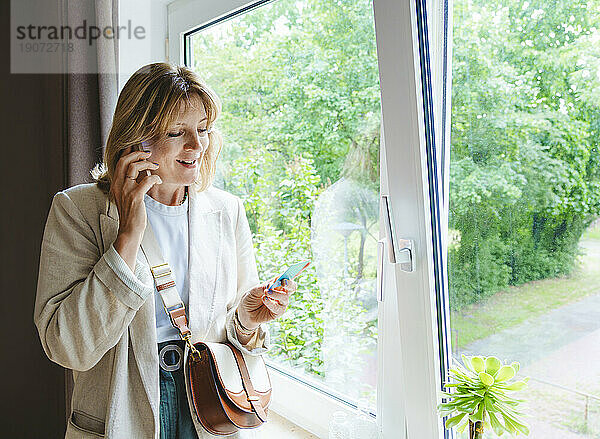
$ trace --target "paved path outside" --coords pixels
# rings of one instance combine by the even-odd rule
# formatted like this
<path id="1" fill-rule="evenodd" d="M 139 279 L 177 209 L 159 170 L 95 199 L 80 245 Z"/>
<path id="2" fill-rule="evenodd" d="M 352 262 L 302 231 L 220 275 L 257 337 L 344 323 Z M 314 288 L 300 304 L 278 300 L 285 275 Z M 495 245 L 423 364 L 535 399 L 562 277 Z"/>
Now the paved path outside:
<path id="1" fill-rule="evenodd" d="M 600 328 L 600 290 L 597 295 L 593 295 L 556 309 L 544 315 L 534 318 L 463 347 L 459 352 L 468 355 L 494 355 L 501 359 L 520 361 L 523 367 L 541 359 L 564 346 L 595 331 Z M 579 244 L 584 255 L 581 259 L 581 267 L 584 271 L 600 270 L 600 240 L 583 240 Z"/>
<path id="2" fill-rule="evenodd" d="M 564 346 L 600 329 L 600 293 L 567 305 L 499 332 L 488 337 L 474 342 L 464 347 L 460 352 L 466 355 L 493 355 L 502 360 L 518 361 L 524 367 L 547 356 Z"/>

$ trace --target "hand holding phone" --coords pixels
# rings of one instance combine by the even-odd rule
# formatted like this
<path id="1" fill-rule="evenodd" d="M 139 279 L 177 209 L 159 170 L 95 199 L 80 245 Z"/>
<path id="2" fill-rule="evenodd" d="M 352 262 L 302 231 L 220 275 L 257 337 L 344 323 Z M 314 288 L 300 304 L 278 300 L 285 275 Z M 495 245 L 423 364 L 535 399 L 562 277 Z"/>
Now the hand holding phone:
<path id="1" fill-rule="evenodd" d="M 311 263 L 308 261 L 304 261 L 292 265 L 280 275 L 273 279 L 255 286 L 244 295 L 237 309 L 239 320 L 247 328 L 254 328 L 261 323 L 270 321 L 282 315 L 288 306 L 291 294 L 296 291 L 297 286 L 295 282 L 289 282 L 284 291 L 274 289 L 281 285 L 282 280 L 286 279 L 290 280 L 298 276 Z"/>
<path id="2" fill-rule="evenodd" d="M 117 208 L 119 220 L 119 227 L 114 244 L 115 249 L 125 261 L 130 268 L 134 268 L 137 253 L 139 249 L 139 244 L 147 225 L 147 220 L 145 204 L 143 199 L 148 190 L 156 184 L 161 184 L 162 180 L 158 174 L 151 174 L 150 170 L 156 170 L 158 165 L 147 160 L 152 153 L 142 151 L 142 145 L 133 145 L 122 149 L 110 186 L 109 193 Z"/>
<path id="3" fill-rule="evenodd" d="M 284 279 L 288 280 L 292 280 L 296 277 L 305 269 L 310 265 L 310 261 L 302 261 L 292 265 L 285 270 L 282 274 L 278 276 L 274 283 L 269 286 L 266 291 L 267 293 L 272 291 L 274 287 L 275 288 L 281 286 L 282 282 Z"/>

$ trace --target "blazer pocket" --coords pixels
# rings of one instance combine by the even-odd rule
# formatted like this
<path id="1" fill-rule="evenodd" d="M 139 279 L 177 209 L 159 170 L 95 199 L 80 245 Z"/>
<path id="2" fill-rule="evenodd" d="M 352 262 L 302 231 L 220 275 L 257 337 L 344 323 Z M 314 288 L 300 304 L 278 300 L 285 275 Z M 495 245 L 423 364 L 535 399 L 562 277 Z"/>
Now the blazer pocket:
<path id="1" fill-rule="evenodd" d="M 95 435 L 99 437 L 105 437 L 105 423 L 104 421 L 80 411 L 73 410 L 70 417 L 69 422 L 76 428 L 87 433 Z"/>

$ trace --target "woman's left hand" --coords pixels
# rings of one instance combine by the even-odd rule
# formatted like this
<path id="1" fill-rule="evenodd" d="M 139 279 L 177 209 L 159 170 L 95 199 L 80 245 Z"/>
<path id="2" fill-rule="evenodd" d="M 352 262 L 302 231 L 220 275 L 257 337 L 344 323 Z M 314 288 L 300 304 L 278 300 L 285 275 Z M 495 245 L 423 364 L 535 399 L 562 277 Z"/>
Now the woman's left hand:
<path id="1" fill-rule="evenodd" d="M 243 297 L 238 307 L 238 317 L 242 325 L 246 328 L 252 330 L 259 326 L 260 323 L 267 322 L 275 319 L 282 315 L 285 311 L 289 302 L 289 296 L 297 290 L 297 284 L 292 280 L 288 280 L 284 279 L 281 286 L 275 288 L 267 293 L 267 287 L 276 280 L 274 277 L 271 281 L 264 283 L 253 288 Z"/>

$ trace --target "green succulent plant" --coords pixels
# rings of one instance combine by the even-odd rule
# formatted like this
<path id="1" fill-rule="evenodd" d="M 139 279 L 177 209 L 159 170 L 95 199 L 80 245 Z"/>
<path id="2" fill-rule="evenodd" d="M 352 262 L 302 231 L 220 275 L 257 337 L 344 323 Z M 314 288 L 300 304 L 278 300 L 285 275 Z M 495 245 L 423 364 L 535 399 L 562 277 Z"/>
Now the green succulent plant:
<path id="1" fill-rule="evenodd" d="M 446 388 L 455 388 L 451 391 L 440 392 L 447 401 L 438 405 L 439 416 L 450 416 L 446 421 L 445 425 L 447 429 L 457 427 L 457 432 L 462 432 L 469 424 L 472 431 L 471 436 L 476 439 L 482 437 L 484 427 L 491 427 L 499 437 L 506 432 L 512 435 L 529 434 L 529 430 L 525 422 L 520 419 L 524 415 L 519 412 L 518 406 L 522 401 L 509 396 L 509 392 L 524 390 L 527 386 L 528 378 L 518 381 L 514 380 L 520 366 L 518 362 L 514 362 L 510 365 L 504 364 L 497 358 L 492 356 L 488 357 L 475 356 L 469 357 L 462 355 L 464 367 L 457 361 L 455 367 L 451 368 L 449 372 L 451 382 L 444 384 Z"/>

